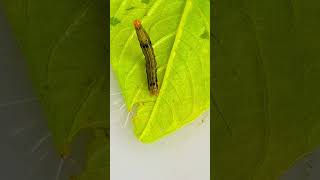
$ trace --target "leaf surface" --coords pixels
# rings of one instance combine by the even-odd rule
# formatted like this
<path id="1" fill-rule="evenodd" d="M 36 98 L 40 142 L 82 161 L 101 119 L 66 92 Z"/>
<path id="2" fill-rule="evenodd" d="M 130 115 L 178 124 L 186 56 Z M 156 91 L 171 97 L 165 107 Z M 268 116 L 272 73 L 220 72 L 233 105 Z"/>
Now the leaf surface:
<path id="1" fill-rule="evenodd" d="M 10 23 L 11 23 L 17 39 L 26 58 L 34 85 L 39 94 L 40 99 L 46 111 L 50 128 L 52 132 L 55 143 L 60 153 L 64 155 L 68 154 L 68 149 L 74 137 L 82 128 L 97 127 L 101 127 L 105 128 L 107 125 L 107 101 L 105 92 L 106 88 L 106 54 L 106 34 L 107 32 L 105 20 L 108 17 L 102 13 L 106 12 L 106 2 L 99 0 L 72 0 L 68 1 L 18 0 L 2 0 L 3 5 Z"/>
<path id="2" fill-rule="evenodd" d="M 142 1 L 134 0 L 121 2 L 114 0 L 111 1 L 111 60 L 112 68 L 117 78 L 128 109 L 130 111 L 136 108 L 133 120 L 136 136 L 143 142 L 152 142 L 159 139 L 165 135 L 172 132 L 190 122 L 208 109 L 210 101 L 209 95 L 210 87 L 210 43 L 209 39 L 210 25 L 210 11 L 209 0 L 181 0 L 177 1 L 161 0 Z M 145 28 L 149 35 L 153 44 L 158 67 L 157 72 L 160 89 L 159 97 L 150 96 L 147 86 L 147 82 L 145 60 L 138 42 L 133 25 L 134 19 L 141 19 L 143 27 Z"/>
<path id="3" fill-rule="evenodd" d="M 62 0 L 53 1 L 47 0 L 0 0 L 1 4 L 7 16 L 28 64 L 30 74 L 35 88 L 38 93 L 46 113 L 50 130 L 57 149 L 61 156 L 66 157 L 71 153 L 70 146 L 76 137 L 82 129 L 106 129 L 110 126 L 107 121 L 108 117 L 107 82 L 107 29 L 107 1 L 103 0 L 70 0 L 66 1 Z M 89 171 L 108 171 L 106 166 L 100 167 L 101 162 L 94 160 L 100 158 L 107 163 L 107 161 L 102 154 L 102 152 L 106 154 L 106 149 L 101 144 L 107 147 L 107 142 L 106 138 L 98 138 L 98 144 L 94 142 L 91 148 L 87 168 L 81 177 L 82 180 L 91 179 Z M 94 173 L 94 179 L 106 179 L 105 173 Z"/>
<path id="4" fill-rule="evenodd" d="M 92 142 L 89 144 L 88 149 L 88 153 L 86 166 L 84 171 L 80 176 L 76 177 L 74 177 L 74 179 L 79 180 L 105 180 L 108 178 L 107 175 L 107 168 L 109 168 L 109 162 L 107 154 L 108 151 L 109 153 L 109 146 L 106 144 L 109 144 L 107 137 L 104 131 L 100 130 L 96 130 L 95 135 L 96 133 L 96 135 Z"/>
<path id="5" fill-rule="evenodd" d="M 318 48 L 320 24 L 318 20 L 320 18 L 319 9 L 320 5 L 318 1 L 283 1 L 279 0 L 257 1 L 238 1 L 226 0 L 213 2 L 213 36 L 214 48 L 212 65 L 213 81 L 211 93 L 216 105 L 215 111 L 221 115 L 213 121 L 213 177 L 217 180 L 223 179 L 232 180 L 277 180 L 287 168 L 299 158 L 318 147 L 320 142 L 320 130 L 319 112 L 320 98 L 319 94 L 320 88 L 319 83 L 316 83 L 320 77 L 320 68 Z"/>

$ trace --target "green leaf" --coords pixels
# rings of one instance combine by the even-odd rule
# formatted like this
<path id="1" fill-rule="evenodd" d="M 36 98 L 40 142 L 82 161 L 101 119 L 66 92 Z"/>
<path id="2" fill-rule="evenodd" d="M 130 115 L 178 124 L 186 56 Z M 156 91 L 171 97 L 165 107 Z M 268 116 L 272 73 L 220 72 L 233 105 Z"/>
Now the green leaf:
<path id="1" fill-rule="evenodd" d="M 214 49 L 212 65 L 213 81 L 211 94 L 215 102 L 215 111 L 221 115 L 213 121 L 213 150 L 212 154 L 213 162 L 213 177 L 217 180 L 223 179 L 232 180 L 277 180 L 285 170 L 298 159 L 318 147 L 320 142 L 320 110 L 320 87 L 318 82 L 320 78 L 319 44 L 320 38 L 319 8 L 320 2 L 315 0 L 307 1 L 281 1 L 277 0 L 259 1 L 242 1 L 222 0 L 213 2 L 213 33 Z"/>
<path id="2" fill-rule="evenodd" d="M 106 82 L 107 52 L 106 47 L 107 27 L 106 20 L 107 2 L 104 0 L 71 0 L 65 1 L 59 0 L 55 1 L 45 0 L 1 0 L 1 4 L 5 11 L 22 49 L 27 61 L 34 86 L 38 93 L 41 101 L 47 114 L 49 125 L 56 145 L 58 150 L 62 156 L 67 156 L 70 150 L 69 146 L 80 130 L 84 128 L 107 128 L 107 115 Z"/>
<path id="3" fill-rule="evenodd" d="M 73 179 L 78 180 L 99 180 L 97 179 L 105 180 L 108 178 L 107 175 L 107 169 L 109 166 L 109 161 L 107 157 L 107 153 L 105 152 L 109 152 L 109 146 L 106 144 L 109 144 L 106 134 L 101 130 L 96 130 L 96 136 L 94 140 L 91 143 L 88 148 L 88 156 L 86 165 L 85 170 L 81 175 L 77 177 L 73 177 Z"/>
<path id="4" fill-rule="evenodd" d="M 205 33 L 210 31 L 210 11 L 209 0 L 188 0 L 178 1 L 160 0 L 146 1 L 134 0 L 121 2 L 114 0 L 111 1 L 111 19 L 118 19 L 120 23 L 116 24 L 111 24 L 111 64 L 118 81 L 129 112 L 136 108 L 133 120 L 136 136 L 143 142 L 152 142 L 177 129 L 192 121 L 202 113 L 208 109 L 210 101 L 209 97 L 210 85 L 210 43 L 208 38 L 203 38 Z M 144 27 L 148 33 L 152 41 L 158 66 L 158 77 L 160 89 L 159 97 L 150 96 L 148 91 L 145 64 L 145 60 L 138 42 L 133 25 L 134 19 L 141 19 Z"/>

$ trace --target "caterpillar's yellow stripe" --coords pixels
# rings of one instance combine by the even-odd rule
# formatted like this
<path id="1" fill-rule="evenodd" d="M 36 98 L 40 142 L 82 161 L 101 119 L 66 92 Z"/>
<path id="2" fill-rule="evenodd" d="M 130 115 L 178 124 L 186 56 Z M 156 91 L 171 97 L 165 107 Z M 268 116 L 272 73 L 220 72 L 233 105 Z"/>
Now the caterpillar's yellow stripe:
<path id="1" fill-rule="evenodd" d="M 157 77 L 157 65 L 155 57 L 154 52 L 151 41 L 147 33 L 142 26 L 140 20 L 134 20 L 134 22 L 133 22 L 136 32 L 140 45 L 140 46 L 145 57 L 146 63 L 146 69 L 148 84 L 148 88 L 151 95 L 153 95 L 157 96 L 159 92 Z"/>

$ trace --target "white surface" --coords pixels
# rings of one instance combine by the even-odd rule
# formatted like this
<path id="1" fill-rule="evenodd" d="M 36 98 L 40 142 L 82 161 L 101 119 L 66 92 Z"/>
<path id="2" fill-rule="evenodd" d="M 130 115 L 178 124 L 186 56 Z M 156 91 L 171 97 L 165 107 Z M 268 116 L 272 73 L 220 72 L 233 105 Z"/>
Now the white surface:
<path id="1" fill-rule="evenodd" d="M 210 128 L 209 113 L 204 114 L 191 124 L 188 125 L 158 142 L 151 144 L 141 144 L 134 135 L 131 119 L 125 124 L 127 114 L 126 109 L 116 81 L 112 72 L 110 69 L 110 83 L 111 91 L 110 104 L 111 110 L 110 129 L 111 133 L 110 140 L 110 161 L 111 180 L 210 180 Z"/>

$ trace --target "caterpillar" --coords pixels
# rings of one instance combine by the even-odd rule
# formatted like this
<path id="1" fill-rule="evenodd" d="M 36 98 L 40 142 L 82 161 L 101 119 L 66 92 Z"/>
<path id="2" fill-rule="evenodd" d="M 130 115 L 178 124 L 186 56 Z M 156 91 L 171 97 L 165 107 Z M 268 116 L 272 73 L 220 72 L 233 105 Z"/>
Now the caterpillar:
<path id="1" fill-rule="evenodd" d="M 151 95 L 156 97 L 159 93 L 158 83 L 157 76 L 157 65 L 154 52 L 151 41 L 149 36 L 142 26 L 140 20 L 134 20 L 133 23 L 140 45 L 140 46 L 145 57 L 146 63 L 146 70 L 148 85 L 148 89 Z"/>

